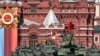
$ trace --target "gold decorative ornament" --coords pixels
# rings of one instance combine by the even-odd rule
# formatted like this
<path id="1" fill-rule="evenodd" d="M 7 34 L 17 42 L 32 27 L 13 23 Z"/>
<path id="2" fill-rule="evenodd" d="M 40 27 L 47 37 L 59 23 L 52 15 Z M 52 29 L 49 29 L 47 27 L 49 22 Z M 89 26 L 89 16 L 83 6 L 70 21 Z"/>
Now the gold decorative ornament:
<path id="1" fill-rule="evenodd" d="M 17 17 L 18 19 L 18 12 L 17 14 L 18 10 L 17 12 L 18 8 L 17 7 L 13 8 L 8 8 L 8 7 L 5 9 L 0 8 L 0 26 L 5 28 L 8 29 L 12 27 L 15 28 L 13 27 L 17 27 L 18 21 Z"/>

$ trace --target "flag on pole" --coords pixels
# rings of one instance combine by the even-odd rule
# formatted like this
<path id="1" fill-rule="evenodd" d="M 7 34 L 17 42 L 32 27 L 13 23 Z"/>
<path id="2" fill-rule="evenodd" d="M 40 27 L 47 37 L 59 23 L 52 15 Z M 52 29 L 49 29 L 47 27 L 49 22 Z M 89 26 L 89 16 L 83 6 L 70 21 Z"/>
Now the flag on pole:
<path id="1" fill-rule="evenodd" d="M 72 29 L 74 29 L 74 24 L 73 26 L 72 22 L 69 22 L 67 30 L 69 31 L 67 32 L 71 32 Z"/>

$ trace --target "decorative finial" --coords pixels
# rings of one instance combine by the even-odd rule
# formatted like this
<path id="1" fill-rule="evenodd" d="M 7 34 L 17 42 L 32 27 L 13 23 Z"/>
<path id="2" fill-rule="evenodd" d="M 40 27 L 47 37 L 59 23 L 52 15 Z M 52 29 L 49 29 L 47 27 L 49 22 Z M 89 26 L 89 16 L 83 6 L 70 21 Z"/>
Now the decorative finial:
<path id="1" fill-rule="evenodd" d="M 52 6 L 52 1 L 54 0 L 49 0 L 50 9 L 54 8 Z"/>

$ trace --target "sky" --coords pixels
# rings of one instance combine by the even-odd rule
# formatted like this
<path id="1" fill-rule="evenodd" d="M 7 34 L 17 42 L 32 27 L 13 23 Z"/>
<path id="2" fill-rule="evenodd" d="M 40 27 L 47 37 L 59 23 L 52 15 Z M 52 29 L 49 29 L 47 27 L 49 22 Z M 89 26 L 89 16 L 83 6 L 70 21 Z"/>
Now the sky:
<path id="1" fill-rule="evenodd" d="M 4 28 L 0 28 L 0 56 L 4 56 Z"/>

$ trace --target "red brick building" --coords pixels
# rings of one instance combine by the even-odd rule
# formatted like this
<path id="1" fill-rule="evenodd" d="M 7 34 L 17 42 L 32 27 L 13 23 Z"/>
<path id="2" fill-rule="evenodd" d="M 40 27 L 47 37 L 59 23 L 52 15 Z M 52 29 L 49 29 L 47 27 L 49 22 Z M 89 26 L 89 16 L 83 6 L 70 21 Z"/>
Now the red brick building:
<path id="1" fill-rule="evenodd" d="M 94 3 L 95 5 L 94 0 L 27 0 L 27 2 L 23 1 L 23 16 L 24 22 L 22 26 L 21 24 L 20 31 L 21 29 L 20 38 L 20 44 L 21 46 L 25 44 L 29 45 L 33 45 L 33 47 L 36 43 L 37 42 L 41 43 L 45 43 L 45 40 L 50 39 L 52 36 L 52 34 L 49 34 L 53 31 L 56 31 L 57 33 L 57 37 L 55 41 L 57 42 L 54 42 L 58 45 L 60 45 L 62 40 L 61 41 L 61 37 L 60 35 L 62 34 L 65 27 L 65 25 L 66 27 L 71 20 L 74 25 L 74 37 L 77 44 L 81 43 L 87 47 L 91 47 L 93 41 L 92 40 L 94 36 L 93 34 L 93 30 L 94 24 L 93 26 L 94 21 L 92 20 L 94 20 L 95 10 Z M 56 25 L 53 23 L 57 23 Z M 53 9 L 50 9 L 51 8 Z"/>
<path id="2" fill-rule="evenodd" d="M 19 14 L 22 14 L 19 16 L 21 20 L 22 18 L 23 20 L 23 24 L 20 26 L 19 31 L 20 29 L 20 33 L 18 37 L 20 41 L 19 40 L 19 45 L 21 46 L 25 44 L 28 45 L 32 46 L 36 47 L 34 46 L 38 43 L 36 42 L 40 43 L 45 44 L 45 41 L 49 39 L 52 39 L 53 36 L 52 33 L 54 30 L 57 34 L 56 35 L 56 39 L 53 39 L 54 42 L 58 45 L 60 45 L 62 41 L 61 35 L 63 32 L 65 28 L 68 24 L 71 21 L 74 25 L 74 38 L 77 44 L 81 43 L 87 47 L 91 47 L 91 46 L 93 42 L 92 40 L 94 36 L 93 32 L 94 33 L 93 29 L 94 25 L 95 8 L 95 5 L 94 7 L 95 1 L 93 0 L 15 0 L 18 1 L 22 1 L 22 7 L 20 7 L 18 3 L 12 4 L 14 3 L 10 3 L 6 4 L 6 2 L 1 3 L 0 6 L 1 7 L 9 6 L 10 7 L 18 6 L 19 8 Z"/>
<path id="3" fill-rule="evenodd" d="M 94 25 L 94 42 L 97 47 L 100 47 L 100 43 L 99 45 L 100 41 L 100 1 L 98 0 L 96 0 L 95 7 L 95 12 Z"/>

